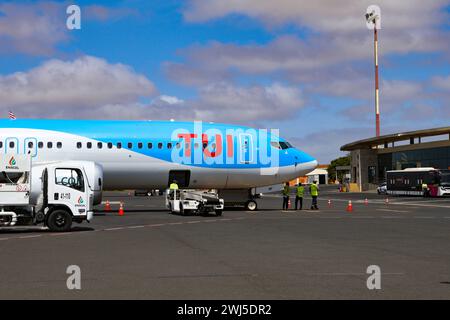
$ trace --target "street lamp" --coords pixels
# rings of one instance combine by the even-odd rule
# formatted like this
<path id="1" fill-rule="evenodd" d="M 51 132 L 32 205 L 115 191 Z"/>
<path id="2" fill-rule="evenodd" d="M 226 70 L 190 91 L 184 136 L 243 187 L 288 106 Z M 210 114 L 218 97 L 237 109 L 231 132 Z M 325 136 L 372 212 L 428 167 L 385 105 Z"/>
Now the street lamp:
<path id="1" fill-rule="evenodd" d="M 373 5 L 368 7 L 365 15 L 367 27 L 374 30 L 374 53 L 375 75 L 375 105 L 376 127 L 376 136 L 379 137 L 380 135 L 380 121 L 379 98 L 379 91 L 378 56 L 378 34 L 377 30 L 381 28 L 381 18 L 380 9 L 377 5 Z"/>

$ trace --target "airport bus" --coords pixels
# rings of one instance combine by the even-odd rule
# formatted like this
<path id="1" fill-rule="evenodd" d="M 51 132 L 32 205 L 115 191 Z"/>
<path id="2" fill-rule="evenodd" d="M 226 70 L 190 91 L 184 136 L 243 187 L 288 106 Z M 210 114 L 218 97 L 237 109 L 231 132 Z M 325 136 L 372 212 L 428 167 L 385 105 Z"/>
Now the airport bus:
<path id="1" fill-rule="evenodd" d="M 397 170 L 387 171 L 386 175 L 387 185 L 387 194 L 394 195 L 400 195 L 423 196 L 425 191 L 422 187 L 422 184 L 427 184 L 429 192 L 429 196 L 436 197 L 450 195 L 450 170 L 437 169 L 430 167 L 424 168 L 409 168 L 402 170 Z"/>

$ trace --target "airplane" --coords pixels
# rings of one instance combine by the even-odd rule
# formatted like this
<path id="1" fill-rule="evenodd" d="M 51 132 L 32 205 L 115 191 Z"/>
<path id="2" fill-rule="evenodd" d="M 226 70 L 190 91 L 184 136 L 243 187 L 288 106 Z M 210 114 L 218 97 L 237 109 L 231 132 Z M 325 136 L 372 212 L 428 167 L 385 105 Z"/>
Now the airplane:
<path id="1" fill-rule="evenodd" d="M 304 152 L 295 148 L 288 142 L 272 132 L 241 126 L 201 122 L 99 120 L 1 119 L 0 124 L 0 154 L 30 154 L 34 165 L 60 161 L 95 161 L 95 204 L 101 203 L 101 190 L 154 189 L 165 189 L 173 180 L 177 180 L 180 188 L 205 189 L 218 189 L 227 202 L 227 193 L 238 191 L 244 196 L 243 202 L 248 210 L 256 210 L 256 202 L 252 193 L 252 188 L 282 183 L 303 175 L 313 170 L 317 165 L 317 160 Z M 34 183 L 40 183 L 37 178 Z"/>

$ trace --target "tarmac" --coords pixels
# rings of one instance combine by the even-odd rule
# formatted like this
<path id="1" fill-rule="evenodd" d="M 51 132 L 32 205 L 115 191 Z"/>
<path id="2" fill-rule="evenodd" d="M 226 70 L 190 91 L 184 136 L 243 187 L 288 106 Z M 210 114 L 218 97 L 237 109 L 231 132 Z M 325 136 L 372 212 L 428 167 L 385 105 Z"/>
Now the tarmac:
<path id="1" fill-rule="evenodd" d="M 98 206 L 95 218 L 91 223 L 75 224 L 72 233 L 53 233 L 41 227 L 31 227 L 0 229 L 0 299 L 263 299 L 450 299 L 450 198 L 434 199 L 390 197 L 386 204 L 386 196 L 369 193 L 358 194 L 340 193 L 334 188 L 326 188 L 319 196 L 319 211 L 309 210 L 311 199 L 306 194 L 304 210 L 281 211 L 282 200 L 280 195 L 267 195 L 258 200 L 259 211 L 250 212 L 237 208 L 226 209 L 222 217 L 210 216 L 187 216 L 171 215 L 164 209 L 164 197 L 135 197 L 125 192 L 106 192 L 103 201 L 110 200 L 112 212 L 103 211 L 104 205 Z M 72 265 L 79 266 L 81 273 L 81 290 L 67 289 L 67 268 Z M 374 265 L 380 268 L 380 289 L 369 289 L 367 268 Z M 125 215 L 120 217 L 117 213 L 120 201 L 124 202 Z M 353 203 L 353 212 L 346 211 L 349 199 Z"/>

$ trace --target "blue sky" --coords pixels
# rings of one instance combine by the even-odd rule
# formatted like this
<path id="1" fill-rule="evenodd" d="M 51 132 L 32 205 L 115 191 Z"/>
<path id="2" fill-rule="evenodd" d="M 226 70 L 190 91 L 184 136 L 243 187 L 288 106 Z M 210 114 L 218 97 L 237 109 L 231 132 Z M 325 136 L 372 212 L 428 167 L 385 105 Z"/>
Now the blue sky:
<path id="1" fill-rule="evenodd" d="M 341 144 L 374 135 L 373 60 L 372 32 L 366 28 L 363 15 L 371 1 L 358 0 L 309 2 L 301 0 L 183 1 L 77 1 L 73 2 L 33 1 L 0 1 L 0 111 L 6 115 L 8 110 L 13 110 L 19 118 L 91 118 L 205 120 L 280 129 L 282 135 L 299 148 L 310 153 L 324 163 L 343 154 L 338 151 Z M 378 1 L 381 11 L 380 49 L 381 105 L 382 133 L 450 125 L 450 65 L 449 61 L 450 5 L 448 0 L 437 0 L 425 5 L 422 1 Z M 65 10 L 70 3 L 81 7 L 81 30 L 67 30 Z"/>

